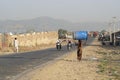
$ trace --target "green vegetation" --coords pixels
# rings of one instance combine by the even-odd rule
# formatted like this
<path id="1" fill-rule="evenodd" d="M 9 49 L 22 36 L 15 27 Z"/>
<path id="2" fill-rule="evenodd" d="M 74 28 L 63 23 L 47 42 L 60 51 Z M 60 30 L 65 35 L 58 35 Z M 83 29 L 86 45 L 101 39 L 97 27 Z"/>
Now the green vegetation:
<path id="1" fill-rule="evenodd" d="M 103 34 L 107 31 L 105 30 L 101 30 L 100 34 L 101 33 Z"/>
<path id="2" fill-rule="evenodd" d="M 58 37 L 59 39 L 63 39 L 66 38 L 67 30 L 61 29 L 59 29 L 58 32 Z"/>
<path id="3" fill-rule="evenodd" d="M 97 71 L 99 75 L 100 74 L 109 76 L 109 79 L 107 80 L 120 80 L 120 54 L 119 53 L 117 54 L 113 52 L 115 51 L 112 52 L 108 52 L 110 53 L 104 52 L 97 52 L 97 53 L 102 55 L 102 58 L 100 60 L 100 64 L 98 65 L 99 71 Z"/>

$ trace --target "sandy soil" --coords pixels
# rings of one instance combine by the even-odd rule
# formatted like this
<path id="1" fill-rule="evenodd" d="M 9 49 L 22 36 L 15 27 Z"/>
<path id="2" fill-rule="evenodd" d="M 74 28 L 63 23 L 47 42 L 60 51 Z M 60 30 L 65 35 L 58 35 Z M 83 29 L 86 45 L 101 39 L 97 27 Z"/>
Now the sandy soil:
<path id="1" fill-rule="evenodd" d="M 99 46 L 100 44 L 97 40 L 97 39 L 90 45 L 89 45 L 83 49 L 83 56 L 81 62 L 77 61 L 76 56 L 76 51 L 75 51 L 71 53 L 69 53 L 61 57 L 56 59 L 57 60 L 53 62 L 46 65 L 47 66 L 37 68 L 32 71 L 31 71 L 20 76 L 18 80 L 106 80 L 106 77 L 108 76 L 104 76 L 96 73 L 98 70 L 97 65 L 100 63 L 96 60 L 99 59 L 101 56 L 98 54 L 96 54 L 96 51 L 99 50 Z"/>

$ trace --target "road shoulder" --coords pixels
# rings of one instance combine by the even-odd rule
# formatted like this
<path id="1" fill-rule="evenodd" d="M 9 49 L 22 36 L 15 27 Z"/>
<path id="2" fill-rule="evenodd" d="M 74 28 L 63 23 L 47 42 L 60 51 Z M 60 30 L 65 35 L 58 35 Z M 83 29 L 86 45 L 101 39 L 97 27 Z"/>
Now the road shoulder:
<path id="1" fill-rule="evenodd" d="M 96 39 L 92 44 L 86 46 L 83 50 L 83 56 L 81 62 L 77 61 L 76 56 L 76 51 L 75 51 L 71 53 L 69 53 L 61 57 L 56 59 L 56 61 L 54 61 L 42 67 L 39 67 L 33 70 L 31 70 L 31 72 L 25 74 L 20 76 L 18 80 L 99 80 L 106 79 L 106 76 L 100 75 L 96 73 L 98 70 L 97 65 L 98 67 L 99 62 L 96 60 L 99 59 L 101 57 L 98 53 L 97 55 L 96 52 L 99 48 L 100 44 Z"/>

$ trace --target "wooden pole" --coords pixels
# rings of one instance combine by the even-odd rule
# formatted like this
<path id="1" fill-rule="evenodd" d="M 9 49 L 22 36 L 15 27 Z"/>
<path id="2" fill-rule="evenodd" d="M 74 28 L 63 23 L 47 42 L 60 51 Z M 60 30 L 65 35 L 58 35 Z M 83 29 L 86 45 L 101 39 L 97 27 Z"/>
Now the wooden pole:
<path id="1" fill-rule="evenodd" d="M 82 57 L 82 41 L 80 40 L 78 40 L 78 44 L 77 55 L 77 59 L 80 61 Z"/>

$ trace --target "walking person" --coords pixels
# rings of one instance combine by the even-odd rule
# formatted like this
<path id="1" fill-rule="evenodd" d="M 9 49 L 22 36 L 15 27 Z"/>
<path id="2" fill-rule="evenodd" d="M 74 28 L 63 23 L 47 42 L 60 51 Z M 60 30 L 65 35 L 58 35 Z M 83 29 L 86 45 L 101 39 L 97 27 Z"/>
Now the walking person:
<path id="1" fill-rule="evenodd" d="M 82 41 L 80 40 L 78 40 L 78 44 L 77 57 L 78 61 L 80 61 L 82 57 Z"/>
<path id="2" fill-rule="evenodd" d="M 15 52 L 19 53 L 18 52 L 18 41 L 16 37 L 14 41 Z"/>

